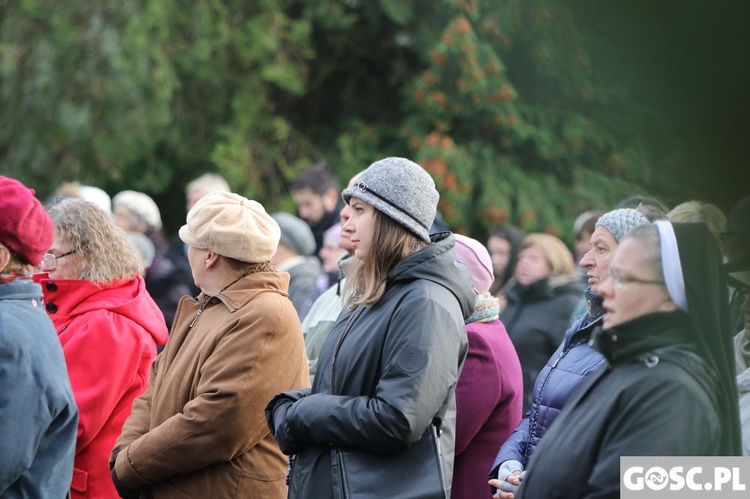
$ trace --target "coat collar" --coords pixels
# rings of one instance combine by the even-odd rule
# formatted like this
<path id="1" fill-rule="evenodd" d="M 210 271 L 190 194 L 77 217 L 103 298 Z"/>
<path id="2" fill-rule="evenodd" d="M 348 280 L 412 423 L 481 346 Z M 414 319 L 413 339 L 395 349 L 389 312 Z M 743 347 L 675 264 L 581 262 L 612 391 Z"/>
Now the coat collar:
<path id="1" fill-rule="evenodd" d="M 591 341 L 593 346 L 603 354 L 610 364 L 618 364 L 632 359 L 641 357 L 655 351 L 692 343 L 688 318 L 686 313 L 678 312 L 663 312 L 648 314 L 634 319 L 609 329 L 598 329 L 594 331 Z"/>
<path id="2" fill-rule="evenodd" d="M 231 313 L 245 305 L 261 293 L 268 292 L 274 292 L 287 297 L 290 277 L 288 273 L 284 272 L 258 272 L 260 273 L 251 274 L 236 281 L 217 295 L 210 297 L 201 292 L 198 298 L 199 303 L 205 302 L 206 305 L 216 302 L 223 303 Z"/>

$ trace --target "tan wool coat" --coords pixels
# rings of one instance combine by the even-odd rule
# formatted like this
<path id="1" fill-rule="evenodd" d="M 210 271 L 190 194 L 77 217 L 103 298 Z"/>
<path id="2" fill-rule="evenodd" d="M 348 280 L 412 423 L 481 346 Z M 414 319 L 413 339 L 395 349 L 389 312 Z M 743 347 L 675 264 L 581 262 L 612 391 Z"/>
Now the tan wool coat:
<path id="1" fill-rule="evenodd" d="M 131 413 L 114 448 L 115 470 L 121 483 L 133 489 L 142 489 L 141 497 L 168 498 L 286 498 L 287 488 L 284 482 L 288 461 L 279 449 L 267 426 L 263 410 L 270 398 L 278 392 L 309 386 L 308 365 L 298 316 L 287 296 L 289 277 L 287 273 L 264 272 L 246 276 L 215 297 L 210 298 L 201 311 L 202 293 L 198 300 L 184 296 L 179 305 L 168 343 L 155 362 L 147 391 L 134 402 Z"/>

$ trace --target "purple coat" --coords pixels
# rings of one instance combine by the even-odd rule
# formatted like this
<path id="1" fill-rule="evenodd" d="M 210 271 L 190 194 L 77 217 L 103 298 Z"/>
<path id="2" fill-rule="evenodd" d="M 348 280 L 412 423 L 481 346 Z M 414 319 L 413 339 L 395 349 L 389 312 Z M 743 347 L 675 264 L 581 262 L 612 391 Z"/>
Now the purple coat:
<path id="1" fill-rule="evenodd" d="M 497 450 L 508 437 L 521 419 L 523 400 L 523 381 L 520 363 L 514 347 L 502 322 L 496 320 L 489 322 L 475 322 L 466 325 L 469 348 L 467 357 L 457 385 L 456 394 L 457 413 L 456 424 L 455 460 L 451 499 L 462 499 L 491 498 L 491 493 L 487 481 L 487 470 L 492 466 Z"/>

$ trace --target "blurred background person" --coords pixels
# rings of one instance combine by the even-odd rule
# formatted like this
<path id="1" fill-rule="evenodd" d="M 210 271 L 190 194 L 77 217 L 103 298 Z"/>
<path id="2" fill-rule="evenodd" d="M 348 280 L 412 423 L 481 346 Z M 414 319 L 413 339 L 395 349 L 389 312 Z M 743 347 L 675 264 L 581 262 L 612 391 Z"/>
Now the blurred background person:
<path id="1" fill-rule="evenodd" d="M 659 220 L 634 228 L 624 237 L 611 262 L 607 278 L 594 288 L 604 299 L 603 329 L 594 333 L 593 344 L 606 358 L 609 368 L 599 370 L 569 399 L 558 418 L 537 447 L 517 494 L 518 498 L 618 497 L 621 489 L 620 457 L 625 456 L 731 456 L 740 454 L 740 431 L 731 339 L 719 332 L 727 328 L 727 293 L 721 269 L 721 256 L 714 237 L 703 223 L 679 224 Z"/>
<path id="2" fill-rule="evenodd" d="M 741 310 L 741 305 L 748 296 L 746 282 L 750 281 L 750 241 L 750 196 L 745 196 L 733 207 L 728 216 L 727 229 L 722 235 L 726 257 L 725 269 L 728 273 L 731 294 L 730 307 L 730 331 L 735 334 L 744 328 L 744 319 Z"/>
<path id="3" fill-rule="evenodd" d="M 491 294 L 499 298 L 500 312 L 506 307 L 505 293 L 513 283 L 513 277 L 519 251 L 523 242 L 524 234 L 520 228 L 510 224 L 502 224 L 493 228 L 488 236 L 487 247 L 492 259 L 493 267 L 493 271 L 495 278 L 490 289 Z"/>
<path id="4" fill-rule="evenodd" d="M 0 269 L 0 388 L 0 497 L 17 498 L 63 498 L 67 496 L 71 483 L 78 425 L 78 412 L 69 381 L 62 349 L 53 325 L 43 308 L 41 287 L 32 281 L 32 275 L 54 238 L 53 224 L 40 202 L 34 196 L 34 191 L 14 179 L 0 176 Z"/>
<path id="5" fill-rule="evenodd" d="M 746 294 L 750 287 L 750 279 L 745 278 L 744 284 L 745 297 L 741 309 L 744 320 L 744 328 L 738 332 L 734 339 L 736 369 L 740 411 L 740 418 L 742 438 L 743 455 L 750 456 L 750 295 Z M 750 265 L 744 271 L 750 273 Z"/>
<path id="6" fill-rule="evenodd" d="M 339 196 L 338 180 L 323 161 L 312 165 L 298 175 L 292 183 L 290 189 L 298 211 L 299 218 L 303 219 L 309 226 L 313 234 L 315 242 L 314 254 L 318 255 L 320 250 L 323 246 L 323 238 L 325 231 L 339 222 L 339 212 L 343 205 Z"/>
<path id="7" fill-rule="evenodd" d="M 80 198 L 94 203 L 109 213 L 112 213 L 112 201 L 109 195 L 102 189 L 98 187 L 89 185 L 81 185 L 80 182 L 73 181 L 71 182 L 64 182 L 60 184 L 53 195 L 48 199 L 46 204 L 50 205 L 67 198 Z"/>
<path id="8" fill-rule="evenodd" d="M 338 282 L 340 270 L 338 263 L 339 259 L 348 252 L 340 246 L 341 236 L 341 224 L 337 223 L 324 232 L 324 243 L 318 254 L 322 263 L 322 267 L 324 274 L 317 279 L 316 286 L 317 290 L 321 293 L 328 289 L 332 285 Z"/>
<path id="9" fill-rule="evenodd" d="M 221 175 L 214 173 L 206 173 L 189 182 L 185 188 L 186 204 L 186 214 L 195 205 L 197 201 L 210 192 L 230 192 L 231 190 L 227 181 Z M 196 297 L 200 291 L 194 283 L 191 273 L 190 265 L 187 258 L 187 253 L 188 247 L 176 234 L 171 238 L 169 249 L 167 253 L 168 258 L 176 267 L 180 281 L 187 285 L 190 290 L 190 295 Z"/>
<path id="10" fill-rule="evenodd" d="M 287 490 L 284 480 L 288 464 L 266 425 L 264 410 L 267 401 L 278 391 L 309 387 L 309 381 L 300 324 L 288 296 L 289 274 L 275 271 L 269 260 L 276 249 L 280 234 L 279 227 L 260 204 L 233 193 L 213 192 L 200 199 L 190 211 L 178 234 L 189 247 L 188 255 L 195 281 L 202 291 L 198 298 L 183 297 L 172 330 L 172 338 L 156 361 L 148 392 L 134 402 L 132 412 L 111 454 L 112 478 L 123 497 L 261 498 L 278 499 L 285 497 Z"/>
<path id="11" fill-rule="evenodd" d="M 154 213 L 158 214 L 158 209 L 152 199 L 147 194 L 129 190 L 125 190 L 115 195 L 113 199 L 113 217 L 116 224 L 125 231 L 127 236 L 139 251 L 142 257 L 144 268 L 146 274 L 155 257 L 156 251 L 155 245 L 146 234 L 157 227 L 161 228 L 161 217 L 155 218 Z"/>
<path id="12" fill-rule="evenodd" d="M 670 210 L 666 205 L 659 200 L 653 197 L 641 195 L 633 195 L 624 199 L 617 204 L 616 209 L 628 208 L 639 209 L 650 221 L 665 219 L 667 214 Z"/>
<path id="13" fill-rule="evenodd" d="M 311 229 L 302 219 L 288 213 L 278 212 L 271 215 L 280 228 L 281 234 L 277 249 L 270 261 L 278 271 L 290 273 L 289 297 L 298 313 L 300 320 L 303 320 L 319 293 L 317 286 L 317 279 L 324 274 L 320 260 L 314 256 L 315 242 Z"/>
<path id="14" fill-rule="evenodd" d="M 722 235 L 722 239 L 727 242 L 727 262 L 724 267 L 727 273 L 733 297 L 731 305 L 735 307 L 739 306 L 739 314 L 732 315 L 731 331 L 738 331 L 735 335 L 734 340 L 737 381 L 739 396 L 741 429 L 743 444 L 743 455 L 750 455 L 750 195 L 739 201 L 730 213 L 728 231 Z"/>
<path id="15" fill-rule="evenodd" d="M 694 200 L 684 202 L 676 206 L 666 214 L 666 218 L 671 222 L 676 223 L 694 223 L 701 222 L 705 223 L 716 239 L 723 256 L 724 253 L 722 238 L 722 234 L 727 230 L 727 218 L 723 212 L 716 206 L 710 203 Z"/>
<path id="16" fill-rule="evenodd" d="M 524 239 L 515 269 L 515 282 L 506 294 L 507 305 L 500 317 L 507 330 L 519 356 L 524 378 L 524 413 L 530 408 L 533 385 L 537 376 L 550 357 L 558 348 L 570 323 L 572 313 L 583 295 L 584 287 L 575 270 L 571 253 L 562 241 L 552 235 L 536 233 L 527 235 Z"/>
<path id="17" fill-rule="evenodd" d="M 74 472 L 71 487 L 71 497 L 109 498 L 117 496 L 107 465 L 108 457 L 130 409 L 133 399 L 145 390 L 152 362 L 157 354 L 156 346 L 166 343 L 167 331 L 163 315 L 146 290 L 141 257 L 123 231 L 115 225 L 111 215 L 93 203 L 70 197 L 48 208 L 55 230 L 54 242 L 42 259 L 42 273 L 35 276 L 44 291 L 45 307 L 55 327 L 64 352 L 71 384 L 79 411 L 79 423 Z"/>
<path id="18" fill-rule="evenodd" d="M 498 320 L 499 309 L 496 298 L 488 292 L 494 278 L 491 258 L 486 248 L 476 240 L 456 234 L 456 260 L 464 264 L 471 272 L 475 297 L 474 313 L 465 321 L 468 341 L 468 353 L 456 387 L 456 434 L 455 459 L 451 495 L 452 499 L 473 499 L 487 496 L 486 471 L 491 466 L 498 448 L 509 436 L 520 420 L 523 402 L 523 379 L 517 354 L 502 322 Z"/>
<path id="19" fill-rule="evenodd" d="M 124 230 L 142 253 L 151 248 L 151 258 L 144 258 L 146 288 L 164 315 L 167 327 L 171 328 L 178 303 L 182 296 L 191 294 L 191 290 L 167 255 L 168 248 L 162 232 L 162 222 L 159 208 L 152 198 L 145 193 L 129 190 L 119 192 L 113 198 L 113 214 L 115 222 Z"/>
<path id="20" fill-rule="evenodd" d="M 510 475 L 519 476 L 527 467 L 537 445 L 555 420 L 575 388 L 581 384 L 586 377 L 604 364 L 604 356 L 590 344 L 590 340 L 595 329 L 600 327 L 605 310 L 602 305 L 603 298 L 592 290 L 606 278 L 611 260 L 620 242 L 631 229 L 650 222 L 642 213 L 634 209 L 617 209 L 602 215 L 596 222 L 591 238 L 591 249 L 581 258 L 580 266 L 586 270 L 588 286 L 585 293 L 586 311 L 575 319 L 557 350 L 549 359 L 534 383 L 531 407 L 510 437 L 501 445 L 489 475 L 493 489 L 501 489 L 504 495 L 496 494 L 496 498 L 513 499 L 517 486 L 505 480 Z"/>

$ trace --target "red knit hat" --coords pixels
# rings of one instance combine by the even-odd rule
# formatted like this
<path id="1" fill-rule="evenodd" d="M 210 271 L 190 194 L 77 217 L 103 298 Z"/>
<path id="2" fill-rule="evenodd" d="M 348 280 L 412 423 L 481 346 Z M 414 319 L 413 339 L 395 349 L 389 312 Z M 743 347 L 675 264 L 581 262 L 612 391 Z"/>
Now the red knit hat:
<path id="1" fill-rule="evenodd" d="M 38 266 L 43 256 L 52 244 L 54 240 L 54 229 L 52 221 L 43 206 L 34 196 L 34 190 L 28 188 L 15 179 L 0 176 L 0 242 L 28 263 Z"/>

